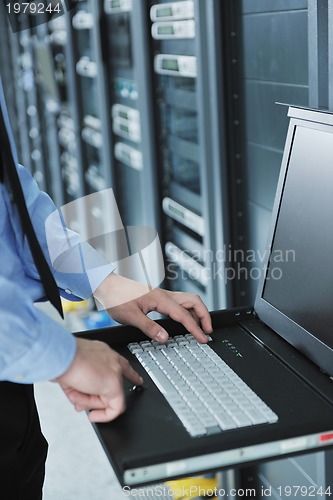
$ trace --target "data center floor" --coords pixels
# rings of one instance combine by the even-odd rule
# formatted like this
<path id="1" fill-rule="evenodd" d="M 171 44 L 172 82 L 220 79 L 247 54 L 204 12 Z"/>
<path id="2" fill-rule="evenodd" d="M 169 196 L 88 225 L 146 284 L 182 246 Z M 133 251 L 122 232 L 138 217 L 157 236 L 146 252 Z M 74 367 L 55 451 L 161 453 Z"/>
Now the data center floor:
<path id="1" fill-rule="evenodd" d="M 119 499 L 126 498 L 120 486 L 92 427 L 87 418 L 85 413 L 76 413 L 58 385 L 50 382 L 44 382 L 35 385 L 36 398 L 43 432 L 49 443 L 49 450 L 46 468 L 46 475 L 43 500 L 94 500 Z"/>

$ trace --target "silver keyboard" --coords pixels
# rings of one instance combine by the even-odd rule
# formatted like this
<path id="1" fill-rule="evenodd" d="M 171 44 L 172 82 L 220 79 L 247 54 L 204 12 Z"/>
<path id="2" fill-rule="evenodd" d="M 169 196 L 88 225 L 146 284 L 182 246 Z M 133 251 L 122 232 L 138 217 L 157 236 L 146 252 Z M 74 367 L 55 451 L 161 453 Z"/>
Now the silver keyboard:
<path id="1" fill-rule="evenodd" d="M 129 351 L 134 354 L 168 402 L 187 430 L 192 437 L 214 434 L 224 431 L 259 424 L 274 423 L 278 420 L 277 416 L 249 387 L 208 345 L 200 343 L 190 334 L 171 337 L 166 344 L 161 344 L 155 341 L 146 341 L 128 344 Z"/>

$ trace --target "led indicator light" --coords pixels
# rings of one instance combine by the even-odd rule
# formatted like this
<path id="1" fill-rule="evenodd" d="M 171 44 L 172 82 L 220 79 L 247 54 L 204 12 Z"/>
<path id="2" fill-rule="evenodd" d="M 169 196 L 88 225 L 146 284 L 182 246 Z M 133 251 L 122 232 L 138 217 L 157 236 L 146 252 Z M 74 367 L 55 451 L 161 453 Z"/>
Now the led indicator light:
<path id="1" fill-rule="evenodd" d="M 333 441 L 333 432 L 329 433 L 323 434 L 319 436 L 319 441 L 322 443 L 330 441 Z"/>

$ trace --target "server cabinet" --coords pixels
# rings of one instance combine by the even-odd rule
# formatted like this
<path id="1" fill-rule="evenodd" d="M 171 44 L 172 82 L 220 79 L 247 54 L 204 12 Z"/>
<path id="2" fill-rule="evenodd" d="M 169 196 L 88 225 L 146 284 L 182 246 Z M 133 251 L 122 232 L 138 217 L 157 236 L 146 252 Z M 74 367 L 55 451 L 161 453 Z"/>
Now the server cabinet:
<path id="1" fill-rule="evenodd" d="M 37 108 L 35 104 L 36 96 L 34 93 L 33 63 L 30 42 L 26 32 L 24 33 L 14 34 L 8 21 L 4 6 L 2 4 L 1 9 L 2 36 L 4 37 L 4 43 L 2 46 L 2 76 L 6 98 L 8 100 L 9 112 L 10 117 L 13 123 L 13 131 L 18 144 L 18 150 L 21 160 L 28 169 L 33 172 L 37 170 L 37 178 L 43 185 L 44 178 L 40 163 L 40 152 L 34 150 L 34 140 L 38 134 L 38 125 Z M 21 22 L 19 18 L 14 18 L 18 29 L 21 28 Z M 29 30 L 29 26 L 25 20 L 24 28 Z M 37 162 L 37 169 L 34 163 L 34 157 Z M 7 72 L 11 67 L 12 71 Z"/>
<path id="2" fill-rule="evenodd" d="M 103 152 L 103 140 L 100 104 L 98 98 L 98 81 L 99 77 L 97 56 L 94 41 L 94 32 L 96 25 L 92 8 L 92 2 L 86 1 L 80 1 L 71 14 L 71 25 L 67 27 L 71 33 L 72 41 L 77 93 L 76 103 L 77 107 L 77 114 L 82 154 L 82 166 L 85 182 L 84 192 L 88 194 L 97 190 L 99 185 L 102 188 L 106 188 L 107 184 L 102 172 Z"/>
<path id="3" fill-rule="evenodd" d="M 112 150 L 115 180 L 116 195 L 123 221 L 125 225 L 139 225 L 143 223 L 144 203 L 144 194 L 141 188 L 141 179 L 144 166 L 141 148 L 142 140 L 142 130 L 140 112 L 138 108 L 139 95 L 135 61 L 133 51 L 133 32 L 135 28 L 133 20 L 133 4 L 132 0 L 120 1 L 105 1 L 103 5 L 105 18 L 104 28 L 107 35 L 103 37 L 105 57 L 108 73 L 108 87 L 110 98 L 110 106 L 108 110 L 112 129 Z"/>
<path id="4" fill-rule="evenodd" d="M 30 28 L 30 19 L 26 18 L 22 25 L 22 31 L 18 32 L 19 48 L 17 62 L 21 76 L 18 84 L 23 92 L 24 100 L 24 104 L 23 108 L 27 115 L 26 123 L 27 127 L 25 131 L 28 141 L 27 145 L 30 155 L 29 161 L 25 166 L 30 169 L 35 179 L 38 183 L 41 189 L 46 190 L 50 185 L 48 182 L 47 173 L 45 167 L 45 161 L 41 128 L 42 120 L 40 102 L 40 96 L 37 90 L 35 79 L 35 57 L 33 41 L 34 34 Z"/>
<path id="5" fill-rule="evenodd" d="M 58 151 L 54 147 L 57 141 L 54 125 L 55 119 L 55 109 L 47 98 L 48 94 L 42 77 L 48 69 L 47 78 L 50 90 L 53 75 L 49 72 L 51 60 L 45 58 L 45 53 L 41 53 L 38 41 L 40 35 L 47 38 L 45 25 L 37 27 L 31 22 L 31 18 L 28 16 L 21 19 L 17 17 L 17 33 L 12 33 L 12 28 L 7 22 L 7 17 L 2 18 L 4 32 L 7 36 L 8 50 L 7 58 L 13 73 L 5 73 L 4 85 L 18 150 L 20 160 L 31 172 L 41 188 L 49 192 L 56 200 L 61 199 L 61 183 L 59 178 L 53 174 L 59 174 L 58 161 Z M 52 164 L 56 162 L 56 167 Z"/>
<path id="6" fill-rule="evenodd" d="M 61 170 L 60 152 L 58 124 L 57 121 L 63 107 L 63 103 L 66 97 L 65 82 L 65 68 L 64 57 L 58 46 L 54 41 L 52 35 L 52 31 L 45 18 L 45 22 L 38 25 L 30 30 L 30 37 L 32 46 L 33 56 L 34 75 L 40 124 L 41 143 L 44 161 L 44 169 L 46 182 L 44 188 L 52 197 L 57 206 L 61 206 L 64 202 L 64 194 Z M 58 25 L 60 29 L 62 18 L 58 18 Z"/>
<path id="7" fill-rule="evenodd" d="M 82 192 L 77 155 L 77 140 L 70 102 L 71 64 L 71 51 L 69 45 L 69 40 L 65 15 L 52 20 L 47 24 L 48 34 L 46 38 L 42 38 L 40 42 L 48 47 L 48 56 L 51 60 L 50 79 L 53 75 L 53 86 L 57 86 L 53 97 L 57 102 L 57 106 L 54 110 L 55 123 L 53 122 L 53 129 L 56 134 L 55 142 L 53 146 L 53 150 L 56 157 L 53 174 L 61 185 L 56 200 L 57 205 L 60 206 L 73 200 L 80 196 Z"/>
<path id="8" fill-rule="evenodd" d="M 112 187 L 112 173 L 110 165 L 108 126 L 105 117 L 105 108 L 108 96 L 104 88 L 104 71 L 102 63 L 99 41 L 99 30 L 100 2 L 86 1 L 75 1 L 75 7 L 66 15 L 66 28 L 68 40 L 68 83 L 70 117 L 73 133 L 77 139 L 75 160 L 71 155 L 67 155 L 67 178 L 71 179 L 71 172 L 75 169 L 77 173 L 77 198 L 92 194 Z M 94 242 L 94 247 L 107 254 L 107 245 L 104 236 L 107 231 L 108 220 L 111 216 L 109 205 L 96 198 L 89 198 L 89 202 L 72 204 L 69 213 L 75 224 L 78 223 L 80 232 L 84 240 L 91 240 L 98 235 L 102 236 L 99 240 Z"/>
<path id="9" fill-rule="evenodd" d="M 73 76 L 71 51 L 65 15 L 48 21 L 38 23 L 29 33 L 34 58 L 33 65 L 36 91 L 38 98 L 38 109 L 41 125 L 42 145 L 45 159 L 44 166 L 47 180 L 46 189 L 58 207 L 77 198 L 83 194 L 83 182 L 80 177 L 79 165 L 77 155 L 78 146 L 72 107 L 74 103 L 73 97 L 75 93 L 72 88 Z M 81 227 L 79 221 L 73 221 L 76 231 Z"/>
<path id="10" fill-rule="evenodd" d="M 22 114 L 23 107 L 18 105 L 22 102 L 23 92 L 19 90 L 17 84 L 19 77 L 19 72 L 17 66 L 17 57 L 18 43 L 17 39 L 13 34 L 7 18 L 4 6 L 0 3 L 0 65 L 1 77 L 6 97 L 6 101 L 13 132 L 16 140 L 19 155 L 22 159 L 23 150 L 22 146 L 27 139 L 25 121 L 26 117 L 25 110 Z M 21 114 L 19 115 L 20 110 Z"/>
<path id="11" fill-rule="evenodd" d="M 159 152 L 161 206 L 163 211 L 164 241 L 168 272 L 167 277 L 168 286 L 174 289 L 199 293 L 210 308 L 222 308 L 230 305 L 232 280 L 228 280 L 225 255 L 229 245 L 227 176 L 225 158 L 225 133 L 224 124 L 222 59 L 215 58 L 221 49 L 219 33 L 215 20 L 220 7 L 218 2 L 190 0 L 177 2 L 152 2 L 150 11 L 152 46 L 152 61 L 155 77 L 155 95 Z"/>
<path id="12" fill-rule="evenodd" d="M 156 160 L 156 149 L 154 127 L 154 108 L 149 50 L 149 13 L 148 2 L 144 0 L 139 2 L 128 0 L 113 1 L 105 0 L 103 4 L 103 15 L 101 19 L 101 44 L 104 63 L 107 70 L 107 91 L 110 98 L 110 106 L 107 110 L 110 124 L 111 161 L 114 178 L 114 191 L 125 231 L 126 241 L 119 235 L 118 269 L 121 274 L 155 286 L 163 280 L 160 258 L 160 249 L 156 233 L 160 235 L 160 210 L 158 200 Z M 150 256 L 145 259 L 146 270 L 143 274 L 142 263 L 136 261 L 134 253 L 144 250 Z"/>
<path id="13" fill-rule="evenodd" d="M 112 159 L 115 176 L 115 190 L 121 214 L 125 225 L 144 225 L 159 229 L 159 208 L 157 204 L 158 194 L 156 188 L 157 177 L 155 155 L 153 107 L 151 72 L 149 57 L 149 25 L 148 21 L 149 3 L 145 0 L 138 2 L 131 0 L 105 0 L 103 4 L 104 10 L 102 44 L 104 48 L 104 58 L 108 73 L 108 90 L 110 97 L 110 115 L 112 134 Z"/>

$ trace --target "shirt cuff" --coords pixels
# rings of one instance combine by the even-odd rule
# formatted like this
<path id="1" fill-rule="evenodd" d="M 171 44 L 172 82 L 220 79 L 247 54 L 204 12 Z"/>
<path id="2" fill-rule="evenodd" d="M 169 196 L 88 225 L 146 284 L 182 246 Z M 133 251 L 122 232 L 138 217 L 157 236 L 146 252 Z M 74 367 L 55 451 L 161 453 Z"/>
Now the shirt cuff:
<path id="1" fill-rule="evenodd" d="M 17 383 L 30 384 L 41 381 L 52 380 L 65 373 L 71 364 L 76 354 L 76 340 L 74 336 L 68 332 L 60 325 L 52 320 L 42 312 L 38 312 L 40 329 L 38 337 L 38 340 L 34 341 L 30 347 L 19 359 L 15 360 L 2 371 L 0 372 L 1 380 L 4 380 Z M 46 318 L 41 319 L 42 315 Z"/>
<path id="2" fill-rule="evenodd" d="M 76 296 L 82 299 L 88 299 L 106 278 L 110 274 L 115 270 L 114 265 L 107 260 L 103 255 L 86 242 L 84 242 L 63 254 L 60 262 L 55 273 L 55 277 L 58 285 L 62 290 L 61 295 L 70 300 L 75 300 Z"/>

